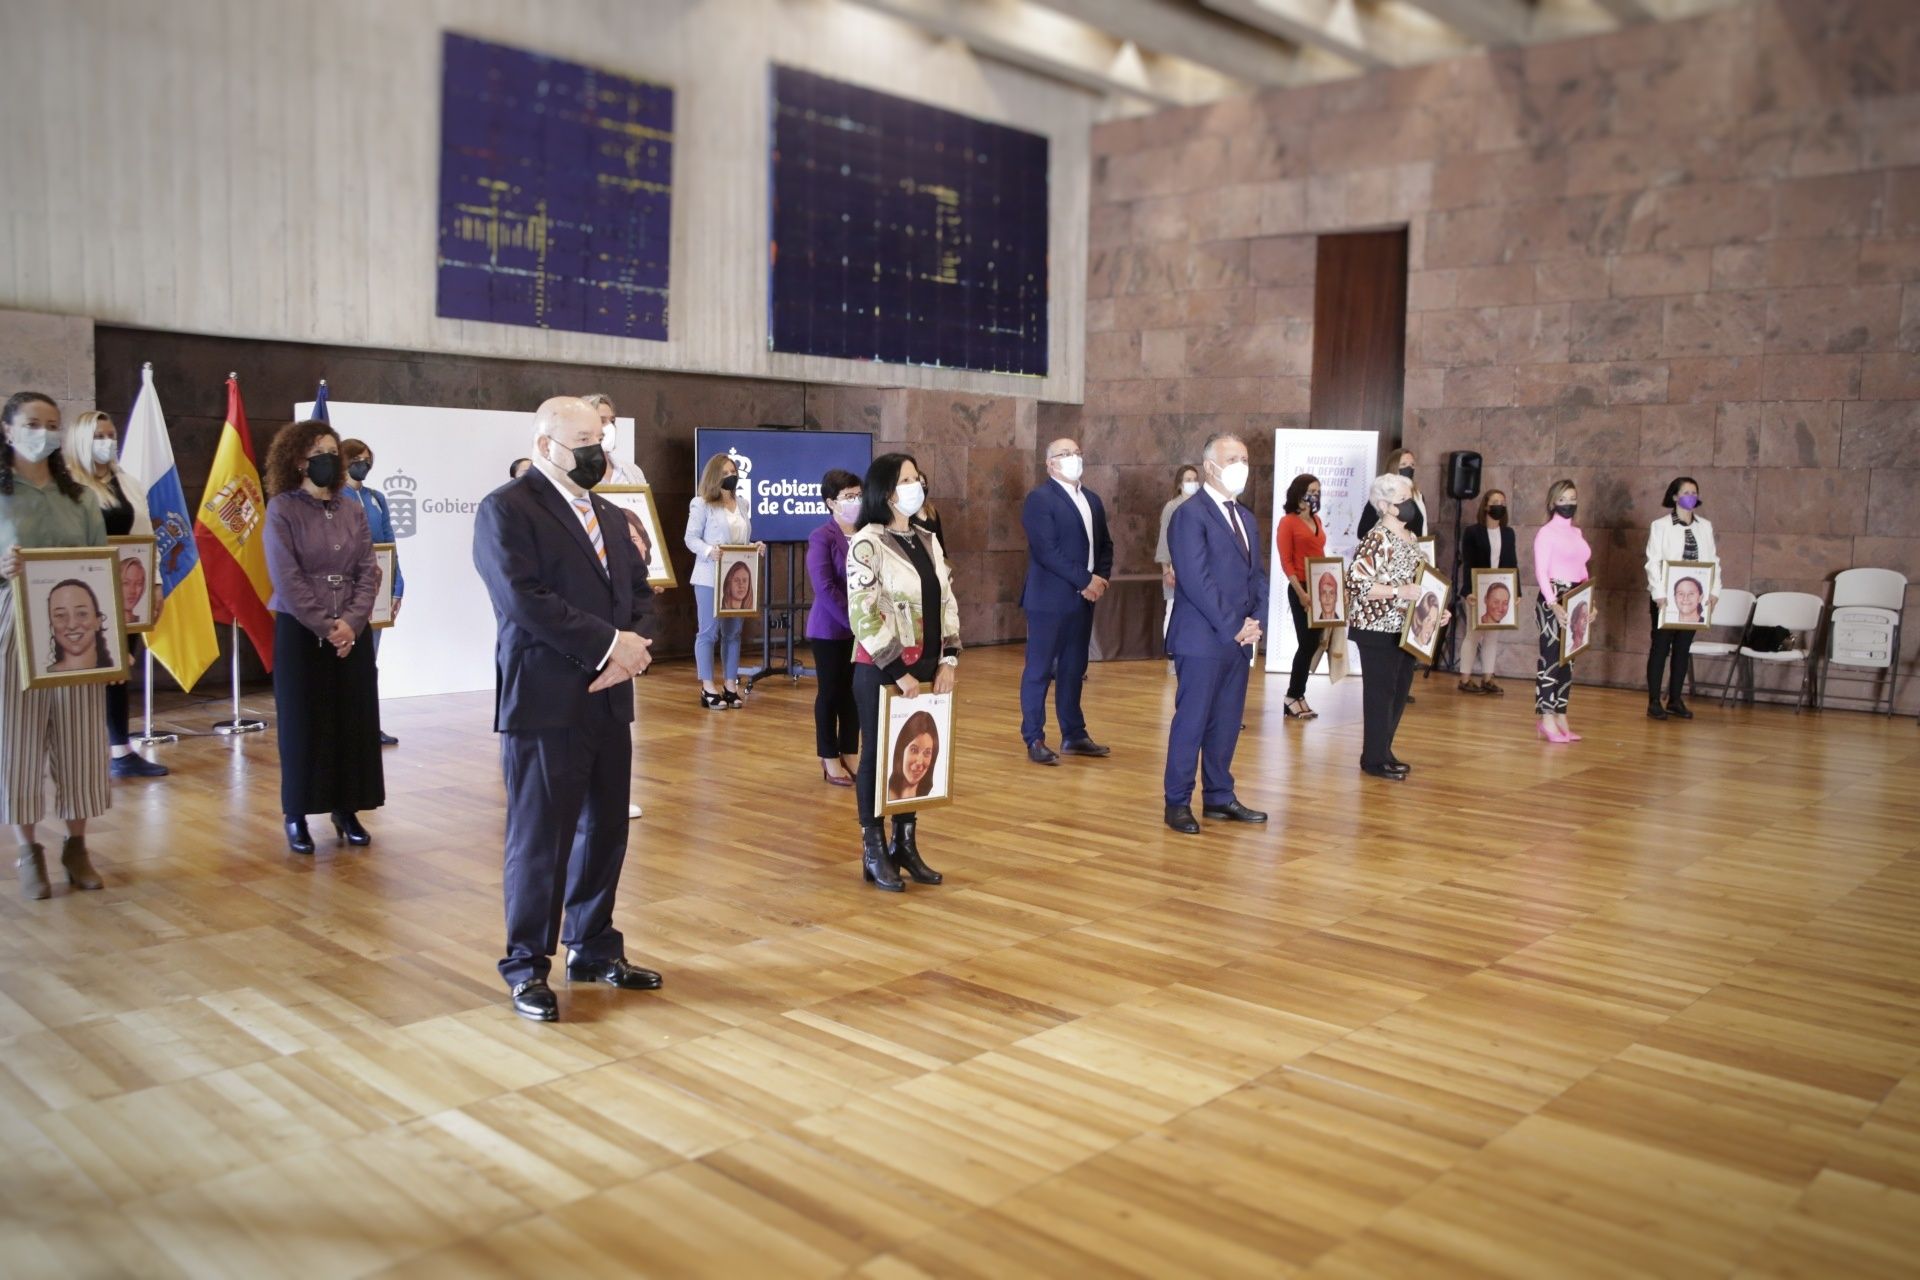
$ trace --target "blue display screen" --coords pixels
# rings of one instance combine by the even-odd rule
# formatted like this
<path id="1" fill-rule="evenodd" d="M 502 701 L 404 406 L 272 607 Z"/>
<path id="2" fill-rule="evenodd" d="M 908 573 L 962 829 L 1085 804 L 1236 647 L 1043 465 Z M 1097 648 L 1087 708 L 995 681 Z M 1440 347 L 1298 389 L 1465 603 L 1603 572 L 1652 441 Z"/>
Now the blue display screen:
<path id="1" fill-rule="evenodd" d="M 695 487 L 709 458 L 722 452 L 732 457 L 742 481 L 735 497 L 748 503 L 754 540 L 768 542 L 802 542 L 830 517 L 818 487 L 827 470 L 838 468 L 863 477 L 873 457 L 871 433 L 752 429 L 700 429 L 696 431 Z"/>

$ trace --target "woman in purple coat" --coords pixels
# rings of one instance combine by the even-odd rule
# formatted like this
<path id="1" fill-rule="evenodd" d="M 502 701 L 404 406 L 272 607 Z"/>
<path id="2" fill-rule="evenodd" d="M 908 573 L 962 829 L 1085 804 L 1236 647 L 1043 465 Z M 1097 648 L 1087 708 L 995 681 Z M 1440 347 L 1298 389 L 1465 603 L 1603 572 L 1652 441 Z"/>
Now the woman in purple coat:
<path id="1" fill-rule="evenodd" d="M 859 749 L 859 725 L 853 694 L 854 640 L 848 617 L 846 561 L 850 536 L 857 531 L 862 499 L 862 478 L 837 468 L 824 475 L 820 492 L 832 517 L 809 536 L 806 567 L 814 596 L 805 631 L 814 655 L 818 686 L 814 710 L 817 751 L 826 783 L 851 787 Z"/>

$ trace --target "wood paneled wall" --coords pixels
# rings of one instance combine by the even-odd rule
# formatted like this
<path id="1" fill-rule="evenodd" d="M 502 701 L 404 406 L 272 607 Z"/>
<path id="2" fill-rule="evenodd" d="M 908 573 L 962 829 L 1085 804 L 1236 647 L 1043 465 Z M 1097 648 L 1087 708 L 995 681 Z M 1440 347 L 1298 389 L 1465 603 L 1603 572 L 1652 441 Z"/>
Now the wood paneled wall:
<path id="1" fill-rule="evenodd" d="M 1315 429 L 1379 431 L 1384 441 L 1395 436 L 1401 420 L 1405 366 L 1407 274 L 1407 233 L 1403 230 L 1319 236 L 1315 280 L 1313 361 L 1309 425 Z"/>

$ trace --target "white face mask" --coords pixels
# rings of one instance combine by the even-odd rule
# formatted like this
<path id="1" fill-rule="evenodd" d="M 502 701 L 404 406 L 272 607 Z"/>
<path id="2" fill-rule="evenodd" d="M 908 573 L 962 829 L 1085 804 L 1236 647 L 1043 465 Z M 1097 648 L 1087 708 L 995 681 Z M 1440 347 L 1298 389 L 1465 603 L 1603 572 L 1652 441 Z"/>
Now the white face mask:
<path id="1" fill-rule="evenodd" d="M 115 440 L 96 438 L 91 443 L 92 460 L 94 464 L 103 466 L 114 462 L 117 456 Z"/>
<path id="2" fill-rule="evenodd" d="M 898 484 L 894 497 L 894 504 L 901 514 L 909 519 L 921 510 L 925 501 L 925 488 L 921 482 L 906 482 Z"/>
<path id="3" fill-rule="evenodd" d="M 839 521 L 845 524 L 852 525 L 857 523 L 863 506 L 862 499 L 858 498 L 836 500 L 834 510 Z"/>
<path id="4" fill-rule="evenodd" d="M 1078 483 L 1082 476 L 1084 468 L 1084 459 L 1078 455 L 1067 455 L 1055 459 L 1058 466 L 1060 477 L 1071 483 Z"/>
<path id="5" fill-rule="evenodd" d="M 53 436 L 47 429 L 39 427 L 21 427 L 12 429 L 11 438 L 15 453 L 26 462 L 36 463 L 44 460 L 54 452 L 56 446 Z"/>
<path id="6" fill-rule="evenodd" d="M 1199 481 L 1195 480 L 1187 480 L 1180 483 L 1180 491 L 1183 496 L 1190 497 L 1197 493 L 1200 487 Z"/>
<path id="7" fill-rule="evenodd" d="M 1241 461 L 1229 464 L 1220 469 L 1219 477 L 1220 487 L 1231 497 L 1237 498 L 1244 490 L 1251 472 L 1248 463 Z"/>

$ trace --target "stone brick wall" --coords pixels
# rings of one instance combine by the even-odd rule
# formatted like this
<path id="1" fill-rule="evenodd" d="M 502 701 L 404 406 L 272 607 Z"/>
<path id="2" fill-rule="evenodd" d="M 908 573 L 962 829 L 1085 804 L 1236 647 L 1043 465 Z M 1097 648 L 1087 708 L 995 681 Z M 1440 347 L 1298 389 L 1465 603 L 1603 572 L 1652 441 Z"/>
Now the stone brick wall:
<path id="1" fill-rule="evenodd" d="M 0 401 L 20 390 L 32 390 L 52 396 L 59 402 L 64 416 L 93 409 L 95 382 L 93 323 L 86 318 L 12 310 L 0 310 Z"/>
<path id="2" fill-rule="evenodd" d="M 1509 491 L 1525 548 L 1556 476 L 1576 479 L 1604 599 L 1600 651 L 1578 664 L 1582 681 L 1633 684 L 1642 680 L 1648 628 L 1640 570 L 1647 529 L 1674 474 L 1695 475 L 1718 533 L 1730 586 L 1828 592 L 1833 573 L 1856 564 L 1892 567 L 1920 580 L 1920 20 L 1909 0 L 1762 0 L 1702 19 L 1481 56 L 1104 125 L 1096 130 L 1087 404 L 1061 416 L 1111 468 L 1095 480 L 1120 494 L 1119 551 L 1125 570 L 1148 568 L 1165 467 L 1218 428 L 1248 431 L 1257 463 L 1270 459 L 1272 427 L 1304 424 L 1310 391 L 1313 235 L 1405 224 L 1411 232 L 1405 422 L 1380 427 L 1419 453 L 1421 486 L 1450 534 L 1452 502 L 1441 500 L 1443 455 L 1460 448 L 1484 453 L 1488 483 Z M 1531 643 L 1508 644 L 1503 669 L 1530 672 Z M 1270 520 L 1272 496 L 1257 465 L 1255 502 Z M 1920 640 L 1917 612 L 1902 655 L 1910 673 Z M 1920 682 L 1908 680 L 1902 708 L 1920 709 Z"/>

